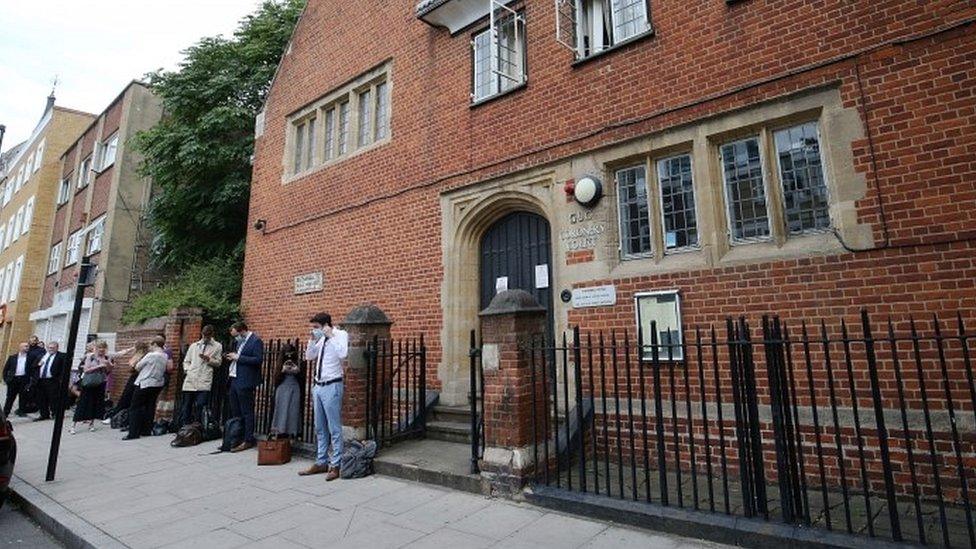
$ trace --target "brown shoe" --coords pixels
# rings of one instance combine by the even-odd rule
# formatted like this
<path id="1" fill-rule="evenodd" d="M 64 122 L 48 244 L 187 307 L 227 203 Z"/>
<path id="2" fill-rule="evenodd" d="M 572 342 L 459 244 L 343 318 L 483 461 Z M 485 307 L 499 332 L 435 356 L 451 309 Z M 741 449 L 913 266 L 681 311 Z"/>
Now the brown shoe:
<path id="1" fill-rule="evenodd" d="M 300 471 L 298 474 L 301 476 L 306 476 L 320 474 L 329 471 L 329 467 L 325 465 L 313 464 L 307 469 Z"/>
<path id="2" fill-rule="evenodd" d="M 340 477 L 340 471 L 338 467 L 329 467 L 328 472 L 326 476 L 326 481 L 332 481 Z"/>
<path id="3" fill-rule="evenodd" d="M 256 446 L 253 442 L 244 442 L 231 449 L 231 453 L 235 453 L 247 450 Z"/>

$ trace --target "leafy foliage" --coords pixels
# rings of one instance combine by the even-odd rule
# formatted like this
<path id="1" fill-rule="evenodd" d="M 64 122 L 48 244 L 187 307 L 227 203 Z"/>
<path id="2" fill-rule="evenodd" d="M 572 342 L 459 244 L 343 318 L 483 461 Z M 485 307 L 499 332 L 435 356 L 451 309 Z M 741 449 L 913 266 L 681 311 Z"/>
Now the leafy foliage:
<path id="1" fill-rule="evenodd" d="M 256 12 L 246 17 L 230 39 L 221 36 L 205 38 L 185 51 L 185 58 L 176 71 L 157 71 L 148 75 L 149 84 L 163 102 L 165 117 L 159 124 L 139 135 L 135 144 L 144 156 L 142 173 L 153 179 L 156 190 L 149 213 L 156 236 L 153 248 L 155 262 L 160 266 L 179 269 L 186 264 L 215 257 L 242 256 L 245 235 L 253 146 L 253 126 L 268 91 L 278 63 L 306 0 L 266 0 Z"/>
<path id="2" fill-rule="evenodd" d="M 182 306 L 203 308 L 206 320 L 221 327 L 226 327 L 240 315 L 239 298 L 241 290 L 241 282 L 240 263 L 232 259 L 223 259 L 195 265 L 183 271 L 180 276 L 158 288 L 135 299 L 126 310 L 122 319 L 123 323 L 130 324 L 143 322 L 150 319 L 168 314 L 171 309 Z"/>

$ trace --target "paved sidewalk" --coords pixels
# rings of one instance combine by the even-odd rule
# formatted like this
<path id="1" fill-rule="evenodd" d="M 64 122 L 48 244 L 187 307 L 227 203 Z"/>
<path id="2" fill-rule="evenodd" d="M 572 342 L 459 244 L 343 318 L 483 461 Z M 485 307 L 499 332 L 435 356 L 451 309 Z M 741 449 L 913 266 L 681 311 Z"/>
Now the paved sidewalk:
<path id="1" fill-rule="evenodd" d="M 281 467 L 256 467 L 256 450 L 235 454 L 208 455 L 219 444 L 215 441 L 191 448 L 175 449 L 169 446 L 170 437 L 151 437 L 133 441 L 120 441 L 120 433 L 101 426 L 98 432 L 63 436 L 57 481 L 43 482 L 53 422 L 37 422 L 13 418 L 20 450 L 15 476 L 41 494 L 34 493 L 73 520 L 79 519 L 93 526 L 97 535 L 133 547 L 314 547 L 392 548 L 397 547 L 485 547 L 632 548 L 721 547 L 715 544 L 641 531 L 547 511 L 533 506 L 442 489 L 380 476 L 326 483 L 323 476 L 299 477 L 296 473 L 310 462 L 300 459 Z"/>

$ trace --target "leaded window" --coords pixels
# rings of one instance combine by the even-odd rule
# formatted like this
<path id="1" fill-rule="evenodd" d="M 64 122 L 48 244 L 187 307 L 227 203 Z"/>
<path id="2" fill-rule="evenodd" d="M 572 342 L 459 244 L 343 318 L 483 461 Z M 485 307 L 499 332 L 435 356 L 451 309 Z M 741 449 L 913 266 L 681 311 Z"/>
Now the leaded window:
<path id="1" fill-rule="evenodd" d="M 624 258 L 644 256 L 649 255 L 652 251 L 651 243 L 649 209 L 647 196 L 646 173 L 644 166 L 637 166 L 616 171 L 616 182 L 617 188 L 621 254 Z"/>
<path id="2" fill-rule="evenodd" d="M 829 203 L 820 148 L 817 122 L 811 122 L 778 131 L 774 133 L 780 178 L 782 182 L 785 219 L 789 233 L 794 234 L 823 231 L 830 228 Z"/>
<path id="3" fill-rule="evenodd" d="M 721 157 L 730 235 L 733 242 L 744 242 L 767 239 L 770 235 L 770 226 L 759 138 L 752 137 L 726 144 L 721 147 Z"/>
<path id="4" fill-rule="evenodd" d="M 385 138 L 389 132 L 389 90 L 387 82 L 382 82 L 376 85 L 376 113 L 375 136 L 375 141 L 379 141 Z"/>
<path id="5" fill-rule="evenodd" d="M 360 93 L 358 97 L 358 121 L 359 125 L 358 132 L 358 146 L 361 147 L 368 145 L 371 141 L 373 136 L 371 131 L 372 117 L 371 90 L 368 89 Z"/>
<path id="6" fill-rule="evenodd" d="M 472 99 L 476 102 L 515 88 L 525 82 L 525 39 L 524 20 L 520 14 L 511 14 L 497 21 L 495 25 L 497 36 L 493 44 L 492 29 L 490 28 L 475 35 L 472 42 L 473 58 L 473 70 Z"/>
<path id="7" fill-rule="evenodd" d="M 664 244 L 665 252 L 697 247 L 699 242 L 693 181 L 691 156 L 686 154 L 658 160 L 658 182 L 660 189 Z"/>
<path id="8" fill-rule="evenodd" d="M 338 110 L 339 111 L 338 116 L 339 120 L 338 125 L 338 150 L 337 154 L 341 156 L 346 154 L 348 149 L 349 117 L 349 105 L 348 101 L 339 105 Z"/>

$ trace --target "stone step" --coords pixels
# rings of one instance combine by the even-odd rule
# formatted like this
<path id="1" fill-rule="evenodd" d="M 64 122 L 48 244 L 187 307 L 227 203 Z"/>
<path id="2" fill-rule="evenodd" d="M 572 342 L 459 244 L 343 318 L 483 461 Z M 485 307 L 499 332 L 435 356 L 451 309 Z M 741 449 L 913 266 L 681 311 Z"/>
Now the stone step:
<path id="1" fill-rule="evenodd" d="M 465 444 L 470 444 L 470 432 L 471 434 L 470 424 L 456 421 L 427 421 L 427 438 L 435 440 Z"/>
<path id="2" fill-rule="evenodd" d="M 437 421 L 441 422 L 448 421 L 462 423 L 470 423 L 470 406 L 457 406 L 437 405 L 432 407 L 429 416 L 429 421 Z"/>
<path id="3" fill-rule="evenodd" d="M 427 439 L 404 441 L 382 449 L 373 462 L 376 473 L 419 482 L 427 483 L 478 494 L 490 494 L 489 486 L 480 475 L 470 474 L 470 445 Z"/>

